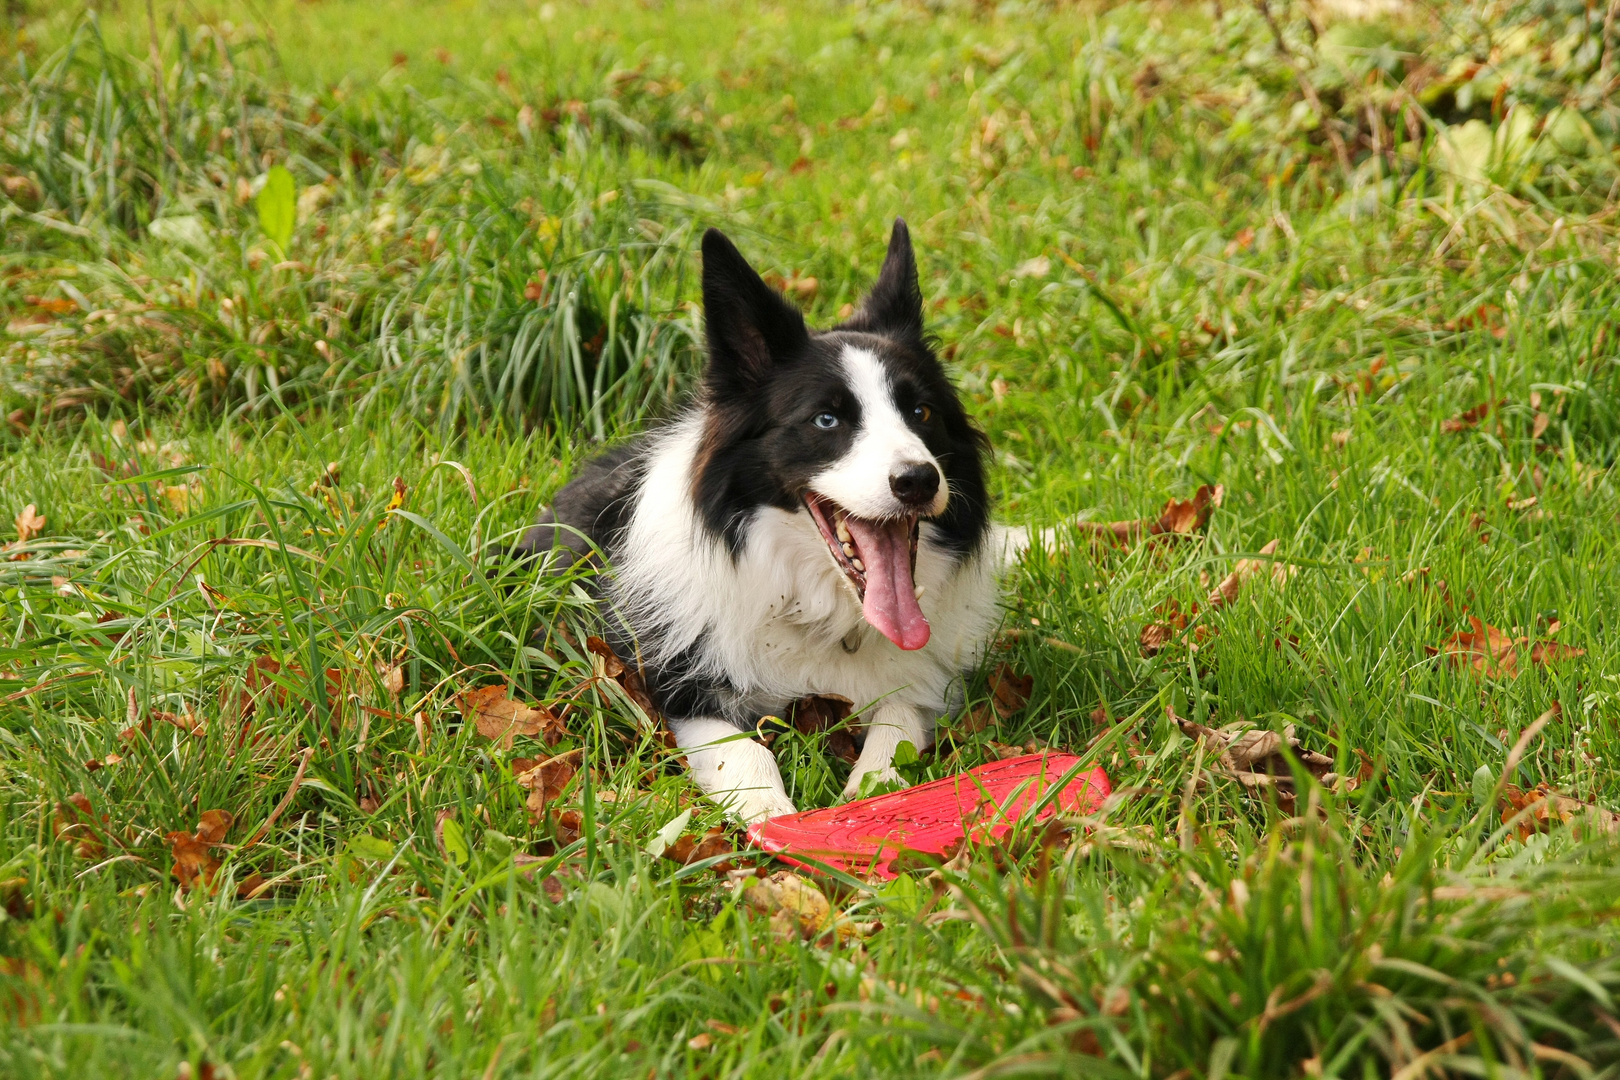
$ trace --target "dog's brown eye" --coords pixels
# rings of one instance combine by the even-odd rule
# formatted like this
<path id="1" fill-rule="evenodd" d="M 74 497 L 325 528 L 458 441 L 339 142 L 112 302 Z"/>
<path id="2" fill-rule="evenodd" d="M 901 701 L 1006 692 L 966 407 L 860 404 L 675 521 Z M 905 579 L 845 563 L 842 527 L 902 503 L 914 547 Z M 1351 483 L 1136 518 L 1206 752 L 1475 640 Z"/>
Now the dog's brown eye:
<path id="1" fill-rule="evenodd" d="M 914 415 L 920 422 L 925 423 L 929 422 L 931 418 L 931 410 L 926 404 L 918 404 L 914 410 Z"/>

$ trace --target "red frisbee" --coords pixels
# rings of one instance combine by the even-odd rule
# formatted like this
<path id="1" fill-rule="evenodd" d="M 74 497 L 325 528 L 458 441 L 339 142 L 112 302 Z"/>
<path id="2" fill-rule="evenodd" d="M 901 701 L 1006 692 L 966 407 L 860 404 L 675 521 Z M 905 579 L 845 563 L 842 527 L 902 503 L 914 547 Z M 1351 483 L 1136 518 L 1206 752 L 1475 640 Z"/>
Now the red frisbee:
<path id="1" fill-rule="evenodd" d="M 1112 790 L 1101 767 L 1077 773 L 1078 756 L 1050 751 L 989 763 L 960 774 L 902 790 L 836 806 L 772 818 L 749 827 L 751 842 L 788 862 L 814 870 L 827 867 L 850 873 L 887 879 L 897 876 L 892 864 L 903 851 L 946 856 L 972 826 L 976 837 L 1001 839 L 1047 796 L 1049 788 L 1073 772 L 1064 789 L 1030 820 L 1042 820 L 1057 813 L 1088 813 L 1097 810 Z"/>

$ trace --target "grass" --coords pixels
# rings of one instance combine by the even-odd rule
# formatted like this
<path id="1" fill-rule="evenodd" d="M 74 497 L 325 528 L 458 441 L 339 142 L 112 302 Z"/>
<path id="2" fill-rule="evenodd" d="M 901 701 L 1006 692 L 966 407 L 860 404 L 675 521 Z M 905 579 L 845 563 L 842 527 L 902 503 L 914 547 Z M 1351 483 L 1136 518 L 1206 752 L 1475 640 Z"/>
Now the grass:
<path id="1" fill-rule="evenodd" d="M 0 565 L 0 1070 L 9 1076 L 996 1076 L 1611 1076 L 1620 1064 L 1615 944 L 1620 651 L 1607 643 L 1617 605 L 1616 119 L 1600 11 L 1456 5 L 1376 23 L 1312 23 L 1305 8 L 676 4 L 322 2 L 117 9 L 14 8 L 0 103 L 2 507 L 45 517 Z M 671 761 L 653 724 L 583 643 L 595 617 L 577 582 L 488 575 L 481 551 L 517 530 L 595 446 L 668 410 L 698 364 L 694 236 L 720 223 L 825 324 L 871 280 L 894 214 L 917 233 L 930 316 L 973 412 L 993 436 L 999 510 L 1012 521 L 1145 518 L 1206 482 L 1225 489 L 1207 532 L 1151 547 L 1077 546 L 1016 573 L 995 664 L 1034 677 L 1029 702 L 980 731 L 961 721 L 910 778 L 946 775 L 1027 743 L 1087 749 L 1125 795 L 1065 841 L 975 852 L 967 868 L 828 893 L 859 932 L 802 939 L 759 915 L 712 859 L 681 865 L 646 848 L 683 811 L 693 835 L 722 824 Z M 1249 792 L 1176 719 L 1293 732 L 1343 780 L 1319 783 L 1296 762 L 1296 801 Z M 563 712 L 567 735 L 501 747 L 464 723 L 457 694 L 494 683 Z M 776 743 L 798 805 L 833 803 L 847 770 L 821 733 Z M 254 184 L 275 163 L 296 177 L 301 213 L 285 248 L 261 229 Z M 1458 652 L 1472 620 L 1584 652 L 1546 662 Z M 591 765 L 533 814 L 523 764 L 579 749 Z M 1258 573 L 1233 603 L 1210 609 L 1210 587 L 1274 538 L 1286 585 Z M 211 810 L 231 815 L 219 844 L 196 838 Z M 1155 622 L 1177 631 L 1156 653 L 1141 638 Z"/>

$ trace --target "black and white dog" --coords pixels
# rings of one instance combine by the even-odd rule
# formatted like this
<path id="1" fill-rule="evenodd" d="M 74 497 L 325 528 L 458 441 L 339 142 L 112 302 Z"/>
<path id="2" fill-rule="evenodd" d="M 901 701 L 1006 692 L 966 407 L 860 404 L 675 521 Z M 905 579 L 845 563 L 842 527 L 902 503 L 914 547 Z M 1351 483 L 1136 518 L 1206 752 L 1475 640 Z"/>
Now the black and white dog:
<path id="1" fill-rule="evenodd" d="M 558 570 L 599 548 L 608 565 L 597 581 L 612 612 L 610 641 L 626 657 L 636 657 L 701 789 L 747 823 L 794 811 L 771 752 L 749 737 L 760 719 L 809 694 L 840 695 L 868 709 L 865 742 L 845 792 L 854 795 L 867 773 L 893 779 L 892 757 L 901 741 L 929 746 L 936 718 L 960 706 L 962 682 L 1000 619 L 998 573 L 1029 542 L 1023 530 L 992 526 L 984 470 L 987 439 L 969 418 L 924 332 L 921 294 L 908 229 L 897 220 L 878 280 L 857 314 L 828 332 L 810 332 L 798 311 L 766 284 L 725 236 L 712 228 L 703 239 L 703 289 L 709 356 L 700 394 L 677 418 L 589 462 L 520 541 L 518 553 Z"/>

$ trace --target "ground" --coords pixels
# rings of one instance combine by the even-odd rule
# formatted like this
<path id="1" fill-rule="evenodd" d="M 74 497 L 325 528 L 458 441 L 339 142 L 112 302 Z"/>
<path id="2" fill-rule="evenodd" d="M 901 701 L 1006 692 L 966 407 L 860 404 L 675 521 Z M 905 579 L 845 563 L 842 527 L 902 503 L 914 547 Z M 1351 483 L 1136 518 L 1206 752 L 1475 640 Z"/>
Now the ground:
<path id="1" fill-rule="evenodd" d="M 0 1070 L 9 1076 L 1135 1076 L 1614 1075 L 1620 1061 L 1616 940 L 1620 649 L 1607 644 L 1620 592 L 1615 55 L 1614 12 L 1574 5 L 1462 4 L 1356 13 L 1337 6 L 346 1 L 75 6 L 15 1 L 6 8 L 0 132 L 0 507 L 17 518 L 0 572 Z M 939 746 L 903 768 L 917 782 L 1034 746 L 1065 747 L 1106 768 L 1119 794 L 1099 815 L 881 883 L 750 876 L 724 823 L 683 777 L 618 662 L 591 647 L 595 615 L 578 583 L 489 574 L 488 545 L 519 530 L 585 454 L 671 410 L 700 363 L 696 237 L 716 224 L 822 325 L 869 285 L 896 214 L 915 234 L 932 332 L 993 448 L 998 513 L 1014 523 L 1113 522 L 1017 569 L 997 643 Z M 838 799 L 848 733 L 803 722 L 774 745 L 800 807 Z"/>

